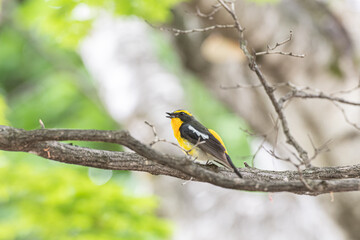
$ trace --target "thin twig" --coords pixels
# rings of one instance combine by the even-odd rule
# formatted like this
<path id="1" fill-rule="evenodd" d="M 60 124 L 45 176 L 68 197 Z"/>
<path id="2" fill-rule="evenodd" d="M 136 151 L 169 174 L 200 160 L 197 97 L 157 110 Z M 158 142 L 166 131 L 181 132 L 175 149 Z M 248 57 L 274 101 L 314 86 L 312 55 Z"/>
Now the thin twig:
<path id="1" fill-rule="evenodd" d="M 331 139 L 327 141 L 318 147 L 316 147 L 310 135 L 308 135 L 308 137 L 310 141 L 313 148 L 314 152 L 313 156 L 310 159 L 310 161 L 314 160 L 317 156 L 323 152 L 331 151 L 330 150 L 328 146 L 332 140 Z"/>
<path id="2" fill-rule="evenodd" d="M 313 99 L 324 99 L 329 100 L 333 102 L 338 102 L 344 104 L 356 106 L 360 106 L 360 102 L 356 102 L 337 97 L 329 95 L 327 95 L 321 91 L 317 93 L 309 93 L 299 89 L 292 86 L 293 90 L 289 92 L 282 97 L 278 100 L 279 105 L 281 106 L 287 101 L 293 98 Z"/>
<path id="3" fill-rule="evenodd" d="M 188 30 L 184 30 L 173 28 L 157 27 L 149 23 L 147 23 L 151 26 L 162 31 L 166 31 L 174 33 L 175 36 L 177 36 L 181 34 L 197 33 L 201 32 L 205 32 L 210 31 L 216 29 L 223 29 L 234 28 L 235 26 L 234 24 L 222 25 L 213 25 L 208 27 L 200 28 L 196 28 Z"/>
<path id="4" fill-rule="evenodd" d="M 295 54 L 291 52 L 287 52 L 277 51 L 273 52 L 267 51 L 263 51 L 265 52 L 258 52 L 254 55 L 258 56 L 265 55 L 275 54 L 289 56 L 293 57 L 304 58 L 305 56 L 305 54 Z"/>
<path id="5" fill-rule="evenodd" d="M 276 54 L 289 56 L 303 58 L 305 57 L 305 54 L 295 54 L 291 52 L 276 51 L 272 51 L 274 50 L 280 46 L 284 45 L 292 40 L 293 34 L 291 30 L 289 36 L 287 39 L 286 39 L 280 42 L 278 42 L 273 46 L 275 47 L 269 47 L 271 46 L 267 45 L 267 50 L 262 52 L 258 52 L 254 54 L 257 56 L 272 54 Z"/>
<path id="6" fill-rule="evenodd" d="M 154 138 L 154 140 L 148 145 L 151 147 L 155 144 L 159 142 L 163 142 L 168 143 L 181 149 L 181 150 L 185 150 L 182 148 L 177 144 L 166 140 L 167 139 L 159 138 L 157 133 L 156 130 L 155 126 L 151 124 L 147 121 L 145 121 L 145 125 L 146 124 L 150 127 L 151 127 L 153 132 Z"/>
<path id="7" fill-rule="evenodd" d="M 40 119 L 39 118 L 39 123 L 42 129 L 45 129 L 45 125 L 43 121 Z"/>
<path id="8" fill-rule="evenodd" d="M 50 147 L 46 147 L 48 148 L 44 148 L 43 151 L 47 153 L 48 158 L 51 159 Z"/>
<path id="9" fill-rule="evenodd" d="M 354 123 L 351 121 L 350 120 L 347 115 L 345 111 L 340 105 L 335 102 L 331 102 L 342 112 L 344 118 L 346 122 L 357 130 L 360 131 L 360 126 L 355 123 Z"/>
<path id="10" fill-rule="evenodd" d="M 340 94 L 348 94 L 354 91 L 359 90 L 360 90 L 360 82 L 354 87 L 346 90 L 342 90 L 334 92 L 328 95 L 332 96 Z"/>
<path id="11" fill-rule="evenodd" d="M 277 148 L 278 143 L 279 127 L 278 125 L 279 119 L 278 117 L 275 121 L 271 116 L 271 120 L 272 119 L 274 125 L 275 135 L 275 141 L 273 145 L 273 149 L 274 153 L 276 148 Z"/>
<path id="12" fill-rule="evenodd" d="M 298 164 L 292 161 L 293 160 L 289 157 L 281 157 L 279 156 L 272 150 L 264 148 L 265 151 L 271 156 L 278 160 L 279 160 L 290 163 L 292 165 L 297 168 L 297 166 L 301 165 L 299 164 Z"/>
<path id="13" fill-rule="evenodd" d="M 205 141 L 201 141 L 200 137 L 197 141 L 198 142 L 194 145 L 188 150 L 183 149 L 183 150 L 186 154 L 191 156 L 191 152 L 200 145 L 204 143 L 205 143 Z"/>
<path id="14" fill-rule="evenodd" d="M 204 18 L 206 18 L 210 20 L 213 20 L 213 16 L 221 9 L 221 6 L 219 5 L 214 5 L 213 8 L 213 10 L 209 13 L 208 14 L 202 13 L 198 7 L 196 7 L 196 12 L 197 16 Z"/>
<path id="15" fill-rule="evenodd" d="M 191 179 L 185 181 L 185 182 L 182 183 L 182 185 L 185 185 L 190 182 L 193 181 L 193 177 L 189 178 Z"/>
<path id="16" fill-rule="evenodd" d="M 257 155 L 263 147 L 266 141 L 266 138 L 264 137 L 261 142 L 259 146 L 253 155 L 251 159 L 252 166 L 256 166 L 255 165 L 254 161 Z"/>
<path id="17" fill-rule="evenodd" d="M 270 51 L 274 50 L 278 47 L 282 45 L 284 45 L 292 40 L 293 34 L 293 33 L 290 29 L 289 37 L 281 42 L 277 42 L 274 47 L 269 47 L 271 46 L 267 45 L 267 49 Z"/>
<path id="18" fill-rule="evenodd" d="M 241 26 L 239 22 L 236 13 L 235 15 L 235 10 L 234 3 L 232 2 L 227 2 L 222 0 L 218 0 L 218 1 L 223 7 L 232 17 L 234 20 L 235 24 L 234 28 L 235 27 L 241 34 L 244 30 Z M 227 5 L 228 3 L 230 6 L 230 7 Z"/>
<path id="19" fill-rule="evenodd" d="M 239 84 L 239 83 L 233 86 L 226 86 L 220 85 L 220 88 L 226 90 L 231 89 L 246 88 L 258 88 L 263 86 L 261 84 L 251 85 L 247 85 Z"/>

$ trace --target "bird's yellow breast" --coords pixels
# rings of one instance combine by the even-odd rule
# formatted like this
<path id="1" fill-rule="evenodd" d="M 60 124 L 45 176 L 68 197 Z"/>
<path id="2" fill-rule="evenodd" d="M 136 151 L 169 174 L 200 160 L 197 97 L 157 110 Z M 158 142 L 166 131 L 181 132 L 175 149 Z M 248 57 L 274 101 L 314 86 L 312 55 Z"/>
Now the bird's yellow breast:
<path id="1" fill-rule="evenodd" d="M 180 132 L 180 126 L 184 123 L 178 118 L 172 118 L 171 120 L 171 124 L 173 131 L 174 135 L 178 142 L 181 147 L 186 150 L 190 150 L 191 149 L 193 145 L 188 141 L 187 140 L 182 138 Z M 193 150 L 188 153 L 191 155 L 193 155 L 194 151 L 195 150 Z"/>

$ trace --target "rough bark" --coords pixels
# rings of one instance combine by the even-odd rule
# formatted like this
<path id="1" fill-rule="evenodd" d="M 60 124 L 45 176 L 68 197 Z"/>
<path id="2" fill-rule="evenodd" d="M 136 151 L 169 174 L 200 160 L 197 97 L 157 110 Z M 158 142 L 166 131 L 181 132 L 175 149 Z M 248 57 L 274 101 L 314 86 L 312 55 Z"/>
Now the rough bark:
<path id="1" fill-rule="evenodd" d="M 285 191 L 300 194 L 317 195 L 325 193 L 336 192 L 356 191 L 360 190 L 360 164 L 351 166 L 312 168 L 304 169 L 300 175 L 298 171 L 269 171 L 251 168 L 239 168 L 245 179 L 240 179 L 233 172 L 211 166 L 201 166 L 192 162 L 186 157 L 173 156 L 161 153 L 135 139 L 126 131 L 83 130 L 61 129 L 41 129 L 28 131 L 6 126 L 0 126 L 0 149 L 8 151 L 19 151 L 32 153 L 48 159 L 66 163 L 106 169 L 143 171 L 156 175 L 166 175 L 183 179 L 210 183 L 217 186 L 232 189 L 252 191 L 275 192 L 281 192 Z M 67 140 L 104 142 L 120 144 L 135 152 L 120 152 L 90 149 L 65 143 L 57 142 Z"/>

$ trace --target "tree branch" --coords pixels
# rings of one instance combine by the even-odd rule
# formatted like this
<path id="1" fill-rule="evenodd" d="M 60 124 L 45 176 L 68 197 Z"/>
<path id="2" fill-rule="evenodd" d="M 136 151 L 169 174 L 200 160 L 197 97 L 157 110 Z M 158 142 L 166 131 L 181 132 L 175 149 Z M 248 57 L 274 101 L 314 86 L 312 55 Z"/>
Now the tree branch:
<path id="1" fill-rule="evenodd" d="M 278 102 L 279 102 L 280 106 L 281 106 L 286 102 L 293 98 L 313 99 L 325 99 L 330 101 L 337 102 L 344 104 L 355 106 L 360 106 L 360 102 L 357 102 L 351 101 L 341 98 L 329 95 L 326 95 L 326 94 L 322 92 L 314 93 L 309 93 L 298 89 L 293 87 L 293 91 L 288 92 L 285 96 L 281 97 Z"/>
<path id="2" fill-rule="evenodd" d="M 295 54 L 291 52 L 273 51 L 274 50 L 279 47 L 286 44 L 292 40 L 293 34 L 291 30 L 289 36 L 287 39 L 286 39 L 280 42 L 278 42 L 273 46 L 275 47 L 269 47 L 271 46 L 267 45 L 267 50 L 262 52 L 258 52 L 254 54 L 257 56 L 273 54 L 276 54 L 289 56 L 303 58 L 306 56 L 303 54 Z"/>
<path id="3" fill-rule="evenodd" d="M 233 28 L 236 26 L 234 25 L 212 25 L 212 26 L 201 28 L 196 28 L 188 30 L 184 30 L 173 28 L 169 28 L 161 27 L 157 28 L 162 31 L 168 31 L 174 33 L 176 36 L 182 34 L 186 34 L 198 32 L 205 32 L 216 29 L 222 29 Z M 149 25 L 155 28 L 156 28 L 155 26 L 149 23 Z"/>
<path id="4" fill-rule="evenodd" d="M 268 82 L 259 67 L 256 61 L 254 54 L 251 53 L 248 48 L 248 44 L 244 36 L 244 30 L 241 26 L 235 13 L 234 3 L 229 3 L 229 5 L 223 0 L 216 0 L 219 2 L 232 18 L 235 24 L 235 28 L 239 35 L 239 41 L 240 47 L 247 59 L 248 60 L 250 69 L 256 74 L 265 91 L 271 102 L 276 112 L 281 123 L 282 128 L 288 144 L 294 147 L 297 152 L 303 163 L 307 167 L 311 166 L 307 151 L 304 149 L 292 135 L 288 126 L 288 122 L 285 116 L 283 109 L 278 102 L 276 98 L 274 93 L 274 89 Z"/>
<path id="5" fill-rule="evenodd" d="M 268 171 L 251 168 L 244 168 L 240 169 L 245 179 L 238 179 L 232 171 L 212 166 L 201 166 L 194 163 L 186 157 L 177 157 L 161 153 L 135 139 L 126 131 L 82 130 L 58 129 L 41 129 L 28 131 L 6 126 L 0 126 L 0 149 L 8 151 L 19 151 L 32 153 L 45 158 L 65 163 L 87 166 L 105 169 L 142 171 L 157 175 L 166 175 L 188 180 L 205 182 L 225 188 L 252 191 L 275 192 L 281 192 L 285 191 L 300 194 L 316 195 L 326 193 L 335 192 L 356 191 L 360 190 L 360 165 L 339 167 L 309 168 L 302 171 L 300 176 L 299 171 Z M 129 148 L 136 153 L 98 150 L 86 148 L 58 142 L 67 140 L 88 141 L 96 141 L 120 144 Z M 303 184 L 304 178 L 310 189 Z"/>

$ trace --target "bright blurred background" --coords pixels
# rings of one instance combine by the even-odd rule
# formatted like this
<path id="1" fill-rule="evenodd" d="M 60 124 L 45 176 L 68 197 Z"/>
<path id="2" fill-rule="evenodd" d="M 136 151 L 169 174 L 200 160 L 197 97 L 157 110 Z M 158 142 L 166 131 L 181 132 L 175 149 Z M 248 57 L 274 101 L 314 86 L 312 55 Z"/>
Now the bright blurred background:
<path id="1" fill-rule="evenodd" d="M 217 130 L 223 138 L 236 165 L 243 166 L 243 161 L 262 169 L 291 169 L 291 167 L 271 157 L 263 149 L 252 159 L 262 141 L 261 137 L 247 135 L 242 129 L 247 129 L 257 134 L 269 134 L 265 147 L 278 145 L 280 153 L 283 149 L 281 136 L 272 130 L 274 114 L 264 93 L 259 88 L 223 89 L 240 83 L 246 85 L 257 83 L 237 45 L 236 36 L 230 30 L 180 36 L 153 28 L 148 23 L 186 29 L 228 22 L 230 18 L 223 12 L 218 12 L 213 19 L 196 17 L 196 6 L 208 14 L 215 2 L 208 1 L 152 0 L 16 0 L 2 0 L 0 10 L 0 124 L 29 130 L 40 128 L 39 119 L 49 128 L 126 129 L 143 142 L 150 142 L 153 137 L 151 128 L 144 124 L 145 120 L 153 124 L 161 137 L 174 142 L 169 121 L 165 116 L 165 112 L 184 108 L 189 110 L 205 125 Z M 0 151 L 0 240 L 25 239 L 198 239 L 359 239 L 360 205 L 360 193 L 343 193 L 318 197 L 300 196 L 285 193 L 273 194 L 242 192 L 223 189 L 204 183 L 186 182 L 173 178 L 134 172 L 103 170 L 57 163 L 28 154 Z M 237 0 L 237 13 L 246 31 L 250 46 L 257 51 L 265 50 L 267 45 L 287 38 L 291 29 L 296 37 L 284 50 L 306 55 L 305 60 L 281 56 L 267 56 L 257 59 L 272 83 L 289 81 L 329 92 L 348 89 L 357 86 L 359 79 L 360 4 L 355 0 L 327 0 L 323 1 L 303 0 Z M 309 134 L 317 146 L 332 138 L 331 152 L 322 155 L 313 162 L 317 166 L 344 165 L 358 162 L 360 140 L 358 132 L 343 119 L 342 113 L 328 101 L 294 101 L 286 110 L 292 132 L 311 153 Z M 119 151 L 127 150 L 111 144 L 75 142 L 79 146 Z M 154 147 L 167 153 L 182 154 L 176 147 L 166 143 L 159 143 Z M 359 108 L 346 108 L 349 120 L 360 123 Z M 359 101 L 359 92 L 355 91 L 345 96 Z"/>

